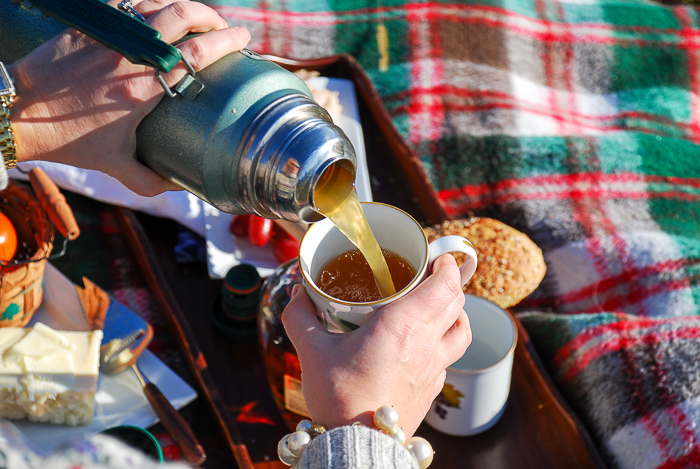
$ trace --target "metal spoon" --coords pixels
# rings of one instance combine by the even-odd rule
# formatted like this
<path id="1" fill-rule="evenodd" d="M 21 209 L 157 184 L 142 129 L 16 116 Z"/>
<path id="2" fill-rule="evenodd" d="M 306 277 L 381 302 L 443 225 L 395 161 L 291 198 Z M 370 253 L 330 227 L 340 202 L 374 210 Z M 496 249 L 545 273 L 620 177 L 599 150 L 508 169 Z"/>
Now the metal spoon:
<path id="1" fill-rule="evenodd" d="M 206 459 L 206 455 L 201 445 L 188 424 L 157 387 L 143 376 L 137 365 L 137 361 L 141 352 L 146 347 L 141 347 L 135 351 L 129 347 L 143 336 L 147 331 L 139 330 L 123 338 L 116 338 L 103 345 L 100 350 L 100 371 L 106 374 L 115 374 L 131 366 L 144 390 L 145 396 L 169 434 L 180 449 L 186 461 L 191 465 L 195 467 L 202 465 Z"/>

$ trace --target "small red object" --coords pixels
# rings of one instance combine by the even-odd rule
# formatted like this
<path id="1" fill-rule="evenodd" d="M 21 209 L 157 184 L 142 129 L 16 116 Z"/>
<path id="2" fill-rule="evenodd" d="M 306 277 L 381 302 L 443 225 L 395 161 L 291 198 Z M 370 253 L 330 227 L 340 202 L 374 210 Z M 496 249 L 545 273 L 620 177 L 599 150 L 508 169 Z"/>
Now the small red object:
<path id="1" fill-rule="evenodd" d="M 15 255 L 17 247 L 17 235 L 14 226 L 7 216 L 0 212 L 0 261 L 10 261 Z"/>
<path id="2" fill-rule="evenodd" d="M 230 231 L 234 236 L 239 237 L 245 237 L 248 235 L 248 231 L 250 216 L 249 214 L 242 214 L 234 216 L 231 222 L 229 227 Z"/>
<path id="3" fill-rule="evenodd" d="M 275 227 L 279 229 L 274 229 L 274 242 L 276 242 L 283 239 L 289 239 L 296 240 L 296 238 L 295 238 L 284 229 L 283 229 L 279 227 Z"/>
<path id="4" fill-rule="evenodd" d="M 248 229 L 248 237 L 252 245 L 260 247 L 265 246 L 270 240 L 273 233 L 273 221 L 265 218 L 254 215 L 250 215 L 250 219 Z"/>
<path id="5" fill-rule="evenodd" d="M 284 237 L 286 238 L 277 239 L 274 244 L 273 248 L 273 252 L 276 258 L 281 262 L 285 262 L 291 259 L 298 257 L 300 244 L 299 241 L 291 237 Z"/>

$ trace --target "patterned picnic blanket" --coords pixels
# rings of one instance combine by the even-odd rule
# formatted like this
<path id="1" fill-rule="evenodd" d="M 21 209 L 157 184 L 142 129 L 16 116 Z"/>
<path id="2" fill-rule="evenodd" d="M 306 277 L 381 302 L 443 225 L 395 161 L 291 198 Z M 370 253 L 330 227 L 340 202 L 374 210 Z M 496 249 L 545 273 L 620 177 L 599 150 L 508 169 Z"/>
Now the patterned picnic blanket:
<path id="1" fill-rule="evenodd" d="M 454 218 L 470 214 L 497 218 L 528 234 L 544 251 L 549 271 L 539 289 L 517 308 L 521 318 L 557 385 L 586 425 L 608 465 L 618 468 L 700 468 L 700 136 L 700 31 L 698 11 L 687 5 L 665 5 L 643 0 L 480 0 L 409 3 L 404 1 L 210 0 L 231 25 L 245 25 L 252 33 L 251 50 L 298 59 L 319 58 L 345 52 L 355 57 L 368 73 L 397 128 L 417 153 L 436 193 Z"/>

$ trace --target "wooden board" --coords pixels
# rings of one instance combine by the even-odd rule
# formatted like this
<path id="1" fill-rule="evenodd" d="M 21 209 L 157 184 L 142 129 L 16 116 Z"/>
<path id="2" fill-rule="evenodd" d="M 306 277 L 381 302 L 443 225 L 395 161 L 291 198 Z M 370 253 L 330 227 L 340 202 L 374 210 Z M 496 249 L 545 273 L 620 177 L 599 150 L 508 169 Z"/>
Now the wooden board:
<path id="1" fill-rule="evenodd" d="M 200 394 L 206 399 L 222 438 L 231 449 L 231 460 L 241 468 L 285 468 L 276 458 L 276 443 L 288 431 L 272 398 L 258 344 L 235 344 L 222 337 L 210 322 L 208 312 L 222 282 L 208 278 L 205 265 L 177 265 L 173 256 L 177 226 L 175 222 L 119 209 L 119 217 L 125 233 L 156 299 L 168 319 L 200 387 Z M 535 467 L 604 468 L 603 464 L 584 427 L 556 389 L 543 368 L 525 330 L 515 318 L 519 328 L 510 397 L 503 417 L 493 428 L 479 435 L 468 437 L 449 437 L 422 424 L 417 433 L 427 438 L 436 450 L 433 466 L 439 468 L 522 469 Z M 354 60 L 345 55 L 309 62 L 274 59 L 290 70 L 302 68 L 320 71 L 323 76 L 352 79 L 356 88 L 374 200 L 401 207 L 427 226 L 448 218 L 430 186 L 414 153 L 406 145 L 393 127 L 368 78 Z"/>

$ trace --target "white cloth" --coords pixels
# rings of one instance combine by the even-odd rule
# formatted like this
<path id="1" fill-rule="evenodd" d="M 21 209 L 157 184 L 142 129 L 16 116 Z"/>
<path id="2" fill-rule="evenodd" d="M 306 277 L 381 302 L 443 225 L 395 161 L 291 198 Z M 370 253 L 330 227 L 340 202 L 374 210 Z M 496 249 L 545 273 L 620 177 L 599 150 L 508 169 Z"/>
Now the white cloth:
<path id="1" fill-rule="evenodd" d="M 140 196 L 128 189 L 116 179 L 98 171 L 83 169 L 63 164 L 39 161 L 21 163 L 21 171 L 14 169 L 8 172 L 11 178 L 27 180 L 27 175 L 23 173 L 36 166 L 41 167 L 47 174 L 59 187 L 99 201 L 132 209 L 156 216 L 173 219 L 200 235 L 204 236 L 205 231 L 203 213 L 203 201 L 194 195 L 186 191 L 170 191 L 154 197 L 148 197 Z"/>

